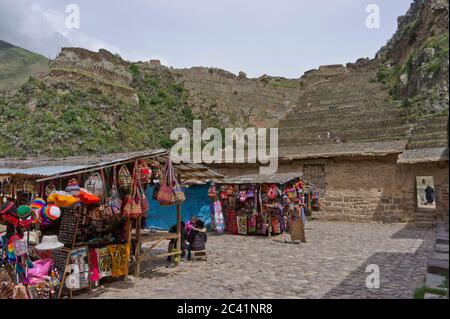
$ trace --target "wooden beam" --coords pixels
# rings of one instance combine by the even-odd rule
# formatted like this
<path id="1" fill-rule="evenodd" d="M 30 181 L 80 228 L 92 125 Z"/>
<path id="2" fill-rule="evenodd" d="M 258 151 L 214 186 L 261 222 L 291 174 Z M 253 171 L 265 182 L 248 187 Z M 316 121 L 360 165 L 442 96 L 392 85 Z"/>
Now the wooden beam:
<path id="1" fill-rule="evenodd" d="M 180 204 L 178 204 L 176 205 L 177 215 L 177 224 L 176 228 L 178 237 L 176 247 L 177 252 L 181 255 L 181 209 Z M 180 261 L 180 257 L 176 259 L 175 265 L 178 266 Z"/>

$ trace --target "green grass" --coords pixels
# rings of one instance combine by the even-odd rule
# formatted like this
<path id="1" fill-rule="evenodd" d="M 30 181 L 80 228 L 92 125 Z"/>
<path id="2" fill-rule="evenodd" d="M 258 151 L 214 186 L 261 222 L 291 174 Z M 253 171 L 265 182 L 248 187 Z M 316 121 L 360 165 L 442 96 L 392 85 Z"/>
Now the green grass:
<path id="1" fill-rule="evenodd" d="M 47 73 L 49 69 L 48 66 L 48 60 L 42 56 L 9 44 L 0 40 L 0 90 L 7 89 L 17 89 L 26 82 L 30 76 L 34 76 L 40 73 Z"/>
<path id="2" fill-rule="evenodd" d="M 95 88 L 88 82 L 61 81 L 51 82 L 43 81 L 32 77 L 11 97 L 0 94 L 0 145 L 0 157 L 15 156 L 37 156 L 41 155 L 64 156 L 88 154 L 94 153 L 103 154 L 117 152 L 133 151 L 161 147 L 169 147 L 174 144 L 169 138 L 171 130 L 175 127 L 185 127 L 190 129 L 194 116 L 186 101 L 187 95 L 182 85 L 169 74 L 155 75 L 135 65 L 129 68 L 133 77 L 132 88 L 137 94 L 138 101 L 124 98 L 118 99 L 106 89 L 108 84 L 101 80 Z M 29 105 L 32 100 L 33 104 L 31 110 Z"/>
<path id="3" fill-rule="evenodd" d="M 442 296 L 446 296 L 447 297 L 449 296 L 448 291 L 448 286 L 449 276 L 447 271 L 447 273 L 440 274 L 445 278 L 443 282 L 438 286 L 440 288 L 427 288 L 426 286 L 422 286 L 416 289 L 413 294 L 413 299 L 424 299 L 424 297 L 426 293 L 430 293 Z M 441 288 L 443 289 L 438 289 Z"/>

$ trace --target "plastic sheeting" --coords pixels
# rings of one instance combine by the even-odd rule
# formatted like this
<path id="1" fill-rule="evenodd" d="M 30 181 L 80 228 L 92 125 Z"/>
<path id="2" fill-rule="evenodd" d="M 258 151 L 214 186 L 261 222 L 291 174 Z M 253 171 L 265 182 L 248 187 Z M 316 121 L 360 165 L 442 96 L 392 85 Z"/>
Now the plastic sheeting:
<path id="1" fill-rule="evenodd" d="M 163 230 L 169 230 L 171 226 L 176 225 L 176 206 L 160 206 L 159 202 L 152 199 L 152 195 L 154 190 L 154 186 L 149 186 L 146 191 L 146 196 L 149 202 L 149 208 L 147 220 L 147 227 L 152 228 L 157 228 Z M 181 220 L 186 223 L 194 215 L 199 216 L 203 206 L 209 206 L 210 200 L 208 197 L 208 192 L 209 184 L 204 185 L 197 185 L 186 188 L 184 188 L 186 199 L 181 206 Z"/>

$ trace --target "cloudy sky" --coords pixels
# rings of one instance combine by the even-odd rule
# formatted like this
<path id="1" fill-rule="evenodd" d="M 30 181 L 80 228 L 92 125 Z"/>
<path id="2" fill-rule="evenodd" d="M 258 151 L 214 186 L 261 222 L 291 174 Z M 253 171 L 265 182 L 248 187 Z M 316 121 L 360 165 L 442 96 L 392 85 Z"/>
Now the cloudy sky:
<path id="1" fill-rule="evenodd" d="M 396 30 L 398 16 L 405 14 L 412 0 L 126 0 L 0 0 L 0 39 L 53 58 L 62 46 L 77 46 L 96 51 L 102 47 L 133 61 L 159 58 L 163 64 L 175 67 L 212 66 L 222 68 L 237 73 L 242 70 L 252 78 L 265 74 L 297 78 L 305 71 L 326 64 L 353 62 L 360 57 L 373 57 L 378 49 L 385 43 Z M 379 6 L 379 28 L 368 28 L 365 23 L 369 13 L 365 10 L 370 3 Z M 66 20 L 75 21 L 66 9 L 69 4 L 77 4 L 80 13 L 79 28 L 67 28 Z"/>

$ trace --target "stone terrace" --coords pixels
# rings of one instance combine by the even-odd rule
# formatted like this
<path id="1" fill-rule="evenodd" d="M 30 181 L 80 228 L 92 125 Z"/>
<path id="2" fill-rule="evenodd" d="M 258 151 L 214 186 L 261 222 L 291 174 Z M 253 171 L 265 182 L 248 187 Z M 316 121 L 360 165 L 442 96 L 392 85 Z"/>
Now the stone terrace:
<path id="1" fill-rule="evenodd" d="M 410 140 L 408 148 L 420 148 L 445 146 L 447 135 L 446 131 L 447 117 L 439 115 L 424 116 L 417 120 L 410 120 L 406 109 L 401 106 L 402 102 L 393 100 L 387 88 L 377 80 L 378 65 L 376 61 L 363 60 L 358 66 L 349 64 L 345 67 L 341 65 L 323 66 L 318 69 L 307 72 L 301 79 L 304 89 L 295 105 L 284 119 L 279 122 L 280 134 L 279 145 L 284 147 L 315 145 L 405 140 Z"/>

